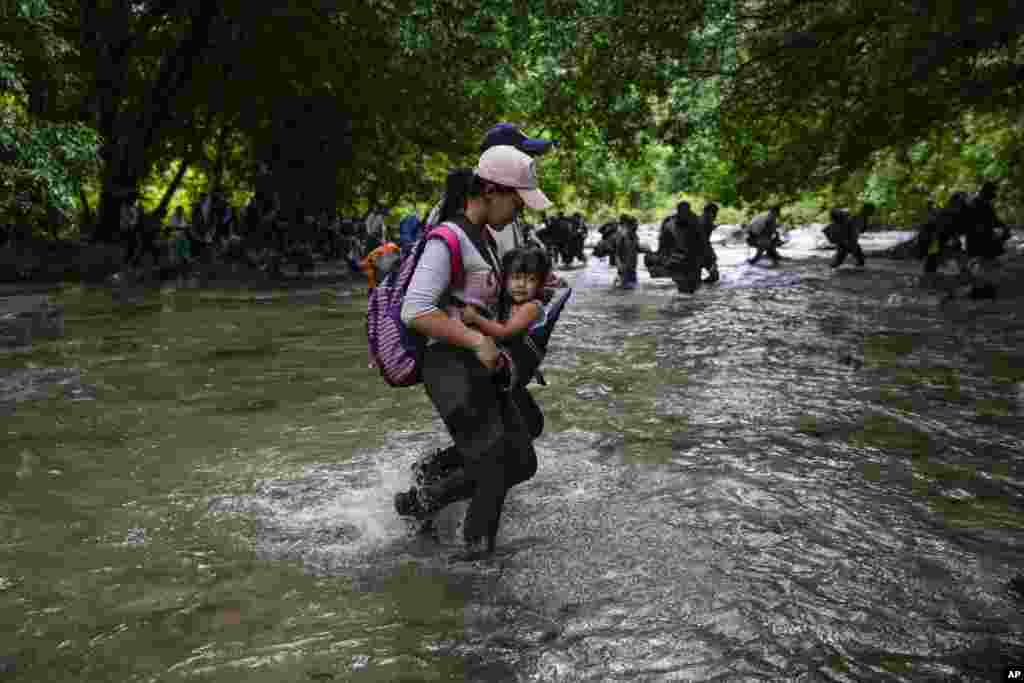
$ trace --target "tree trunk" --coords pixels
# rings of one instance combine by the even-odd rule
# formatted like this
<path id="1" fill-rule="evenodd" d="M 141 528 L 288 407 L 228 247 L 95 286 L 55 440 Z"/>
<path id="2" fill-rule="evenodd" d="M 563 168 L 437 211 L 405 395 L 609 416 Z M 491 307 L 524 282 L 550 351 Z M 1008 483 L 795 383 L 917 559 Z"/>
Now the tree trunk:
<path id="1" fill-rule="evenodd" d="M 218 135 L 216 153 L 212 175 L 210 191 L 216 193 L 221 192 L 223 188 L 223 177 L 226 160 L 226 155 L 227 139 L 231 128 L 226 124 L 222 124 Z"/>
<path id="2" fill-rule="evenodd" d="M 80 228 L 79 229 L 80 235 L 90 234 L 91 235 L 95 226 L 95 217 L 92 209 L 85 194 L 84 188 L 80 182 L 77 185 L 79 200 L 81 203 Z"/>
<path id="3" fill-rule="evenodd" d="M 133 110 L 122 110 L 125 103 L 121 92 L 106 86 L 108 75 L 122 72 L 140 56 L 128 53 L 132 43 L 128 38 L 112 46 L 104 46 L 98 51 L 100 59 L 98 91 L 99 131 L 106 141 L 101 153 L 103 168 L 98 222 L 93 241 L 112 242 L 129 235 L 120 235 L 120 216 L 122 204 L 137 198 L 139 184 L 149 167 L 148 153 L 161 140 L 161 129 L 173 120 L 173 104 L 191 77 L 194 65 L 207 45 L 212 22 L 219 10 L 220 3 L 206 2 L 196 4 L 187 30 L 179 43 L 162 56 L 157 76 L 149 85 L 145 97 Z M 104 36 L 97 34 L 96 41 Z"/>
<path id="4" fill-rule="evenodd" d="M 144 160 L 144 151 L 135 146 L 131 146 L 129 140 L 122 137 L 105 143 L 101 150 L 104 166 L 101 178 L 101 190 L 98 222 L 93 237 L 93 242 L 114 243 L 129 237 L 121 232 L 121 207 L 138 199 L 138 189 L 142 175 L 141 170 Z"/>
<path id="5" fill-rule="evenodd" d="M 169 187 L 165 192 L 157 208 L 152 214 L 155 219 L 162 222 L 166 216 L 168 207 L 182 180 L 190 164 L 190 160 L 185 158 L 180 161 L 179 168 Z"/>

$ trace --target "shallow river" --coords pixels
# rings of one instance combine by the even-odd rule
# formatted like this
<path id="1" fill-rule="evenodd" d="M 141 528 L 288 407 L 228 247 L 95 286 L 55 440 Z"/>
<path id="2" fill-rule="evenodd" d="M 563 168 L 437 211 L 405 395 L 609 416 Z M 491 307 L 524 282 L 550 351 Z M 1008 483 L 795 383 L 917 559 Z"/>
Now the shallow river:
<path id="1" fill-rule="evenodd" d="M 719 247 L 723 281 L 690 297 L 641 272 L 637 291 L 617 292 L 605 260 L 561 272 L 575 288 L 544 367 L 549 387 L 533 387 L 548 424 L 537 444 L 540 471 L 509 496 L 496 558 L 480 563 L 452 563 L 459 509 L 442 518 L 441 543 L 412 537 L 390 507 L 416 454 L 448 441 L 421 389 L 390 389 L 366 366 L 365 297 L 359 289 L 265 293 L 167 288 L 112 296 L 110 290 L 67 287 L 54 295 L 67 309 L 65 338 L 0 357 L 0 681 L 854 681 L 997 680 L 1005 664 L 1024 661 L 1022 598 L 1008 585 L 1024 565 L 1024 318 L 1019 299 L 942 304 L 940 295 L 918 287 L 917 264 L 872 260 L 866 269 L 829 270 L 824 253 L 802 248 L 798 234 L 779 266 L 747 266 L 745 246 Z"/>

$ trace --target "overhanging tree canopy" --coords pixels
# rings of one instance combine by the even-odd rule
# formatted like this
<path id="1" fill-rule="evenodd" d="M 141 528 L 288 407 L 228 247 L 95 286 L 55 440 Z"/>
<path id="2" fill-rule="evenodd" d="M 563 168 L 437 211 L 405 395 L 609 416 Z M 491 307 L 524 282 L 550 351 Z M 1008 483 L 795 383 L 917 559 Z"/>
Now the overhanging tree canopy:
<path id="1" fill-rule="evenodd" d="M 243 2 L 23 0 L 17 6 L 33 10 L 22 31 L 0 30 L 0 45 L 21 55 L 12 65 L 0 59 L 0 80 L 14 73 L 26 85 L 14 95 L 33 121 L 90 124 L 100 135 L 103 232 L 113 236 L 119 206 L 151 172 L 200 165 L 209 177 L 251 187 L 262 161 L 286 205 L 344 205 L 430 194 L 445 163 L 464 163 L 475 153 L 479 135 L 497 120 L 527 122 L 532 133 L 556 137 L 564 151 L 542 165 L 542 173 L 576 188 L 575 198 L 605 203 L 650 181 L 652 169 L 668 156 L 681 183 L 723 197 L 789 197 L 804 189 L 835 185 L 894 149 L 901 164 L 948 143 L 935 133 L 949 127 L 993 142 L 994 167 L 1021 178 L 1019 154 L 1024 122 L 1009 120 L 1020 111 L 1021 21 L 1013 2 L 951 3 L 910 0 L 831 3 L 812 1 L 643 0 L 626 5 L 610 0 L 371 1 L 353 4 L 315 0 L 253 4 Z M 997 129 L 1005 116 L 1007 136 Z"/>

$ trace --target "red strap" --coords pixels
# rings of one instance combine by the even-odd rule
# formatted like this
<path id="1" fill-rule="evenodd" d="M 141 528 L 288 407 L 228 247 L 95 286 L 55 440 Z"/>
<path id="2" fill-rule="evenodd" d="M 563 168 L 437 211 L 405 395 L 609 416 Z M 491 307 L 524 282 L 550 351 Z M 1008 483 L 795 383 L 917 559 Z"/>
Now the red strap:
<path id="1" fill-rule="evenodd" d="M 461 287 L 464 274 L 461 252 L 458 236 L 451 228 L 444 224 L 433 228 L 427 236 L 427 239 L 438 237 L 444 240 L 448 247 L 451 259 L 451 285 L 454 290 Z"/>

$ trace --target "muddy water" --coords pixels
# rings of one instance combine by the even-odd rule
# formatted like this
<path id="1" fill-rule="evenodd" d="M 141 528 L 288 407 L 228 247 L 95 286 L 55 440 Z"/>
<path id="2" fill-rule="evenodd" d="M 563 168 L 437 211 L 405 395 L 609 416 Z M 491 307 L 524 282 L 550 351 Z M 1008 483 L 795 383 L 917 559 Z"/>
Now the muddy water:
<path id="1" fill-rule="evenodd" d="M 1023 567 L 1024 319 L 1019 300 L 942 304 L 940 295 L 918 287 L 914 265 L 879 261 L 835 272 L 796 236 L 779 267 L 745 265 L 742 245 L 719 248 L 723 282 L 685 297 L 667 281 L 646 279 L 632 292 L 611 291 L 613 274 L 601 260 L 563 273 L 576 289 L 556 334 L 545 372 L 550 386 L 534 388 L 547 417 L 537 477 L 513 491 L 504 516 L 498 557 L 478 564 L 450 563 L 460 510 L 442 517 L 440 542 L 414 538 L 391 510 L 390 495 L 408 483 L 408 465 L 421 450 L 446 445 L 446 435 L 421 391 L 388 389 L 366 366 L 362 295 L 358 290 L 262 293 L 165 289 L 112 296 L 109 291 L 66 288 L 56 296 L 67 310 L 65 338 L 0 356 L 0 625 L 0 671 L 18 681 L 373 681 L 994 680 L 1008 661 L 1024 661 L 1024 616 L 1009 583 Z"/>

